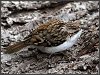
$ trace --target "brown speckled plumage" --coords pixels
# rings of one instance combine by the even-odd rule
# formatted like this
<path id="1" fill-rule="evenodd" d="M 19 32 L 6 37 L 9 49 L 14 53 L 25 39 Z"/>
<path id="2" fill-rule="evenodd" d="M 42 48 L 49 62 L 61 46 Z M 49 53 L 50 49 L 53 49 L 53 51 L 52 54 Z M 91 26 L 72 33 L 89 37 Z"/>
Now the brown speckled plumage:
<path id="1" fill-rule="evenodd" d="M 22 48 L 32 44 L 38 46 L 43 46 L 50 47 L 59 45 L 65 41 L 66 40 L 68 40 L 65 38 L 72 36 L 75 32 L 79 31 L 80 27 L 79 21 L 71 22 L 71 21 L 66 23 L 62 21 L 55 19 L 51 19 L 51 20 L 44 24 L 38 25 L 40 26 L 33 30 L 33 32 L 31 34 L 24 38 L 24 41 L 17 43 L 13 45 L 7 47 L 6 49 L 6 53 L 12 53 L 18 51 Z"/>

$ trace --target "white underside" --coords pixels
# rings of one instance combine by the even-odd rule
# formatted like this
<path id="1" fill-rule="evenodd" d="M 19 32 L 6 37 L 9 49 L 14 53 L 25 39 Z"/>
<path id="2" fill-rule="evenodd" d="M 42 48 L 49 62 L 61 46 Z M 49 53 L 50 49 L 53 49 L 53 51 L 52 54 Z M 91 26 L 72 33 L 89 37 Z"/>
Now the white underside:
<path id="1" fill-rule="evenodd" d="M 50 54 L 57 52 L 63 51 L 68 49 L 72 47 L 77 41 L 82 33 L 82 29 L 74 35 L 69 39 L 67 40 L 63 43 L 57 46 L 53 47 L 47 47 L 39 46 L 35 46 L 31 45 L 31 47 L 34 47 L 32 48 L 36 47 L 43 52 L 48 53 L 52 53 Z M 1 62 L 6 62 L 12 59 L 13 57 L 14 59 L 14 55 L 12 54 L 1 54 Z"/>
<path id="2" fill-rule="evenodd" d="M 67 40 L 63 43 L 57 46 L 53 47 L 49 47 L 37 46 L 38 49 L 43 52 L 48 53 L 53 53 L 63 51 L 70 48 L 71 47 L 75 44 L 80 37 L 80 35 L 81 35 L 83 30 L 82 29 L 74 35 L 69 39 Z"/>

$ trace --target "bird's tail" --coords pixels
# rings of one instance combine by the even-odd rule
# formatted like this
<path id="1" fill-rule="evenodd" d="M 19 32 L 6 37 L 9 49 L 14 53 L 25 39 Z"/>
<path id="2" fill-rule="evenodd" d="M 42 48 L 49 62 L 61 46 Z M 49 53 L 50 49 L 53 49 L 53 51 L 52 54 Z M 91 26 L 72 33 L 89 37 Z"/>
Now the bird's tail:
<path id="1" fill-rule="evenodd" d="M 9 46 L 5 48 L 6 50 L 4 53 L 10 54 L 18 51 L 27 46 L 29 45 L 24 42 L 26 41 L 22 41 L 20 42 L 19 42 L 13 45 Z"/>

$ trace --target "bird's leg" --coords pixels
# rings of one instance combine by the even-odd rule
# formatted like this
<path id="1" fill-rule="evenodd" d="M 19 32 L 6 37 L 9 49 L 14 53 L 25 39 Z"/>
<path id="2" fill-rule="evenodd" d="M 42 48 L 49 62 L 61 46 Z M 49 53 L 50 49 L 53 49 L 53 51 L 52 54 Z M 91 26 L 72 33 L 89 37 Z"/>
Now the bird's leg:
<path id="1" fill-rule="evenodd" d="M 50 59 L 51 58 L 53 54 L 50 54 L 48 58 Z"/>
<path id="2" fill-rule="evenodd" d="M 54 55 L 66 56 L 68 56 L 64 53 L 66 52 L 56 52 L 58 53 L 54 53 L 50 54 L 48 58 L 50 58 Z"/>

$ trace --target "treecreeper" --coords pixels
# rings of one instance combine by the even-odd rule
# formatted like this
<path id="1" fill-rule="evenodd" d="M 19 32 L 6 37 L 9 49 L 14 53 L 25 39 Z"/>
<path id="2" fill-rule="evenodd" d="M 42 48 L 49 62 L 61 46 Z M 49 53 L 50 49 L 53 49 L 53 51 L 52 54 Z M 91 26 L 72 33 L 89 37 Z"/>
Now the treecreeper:
<path id="1" fill-rule="evenodd" d="M 40 51 L 48 53 L 53 53 L 57 52 L 62 51 L 65 49 L 68 49 L 64 47 L 71 46 L 69 47 L 73 46 L 74 43 L 75 45 L 74 40 L 76 41 L 80 36 L 82 32 L 82 29 L 80 27 L 80 21 L 78 20 L 74 21 L 64 22 L 60 20 L 56 19 L 52 19 L 47 22 L 43 24 L 38 25 L 38 27 L 31 32 L 33 33 L 31 33 L 26 37 L 25 37 L 23 41 L 19 42 L 16 43 L 5 48 L 6 49 L 5 53 L 13 53 L 18 51 L 25 47 L 29 46 L 30 45 L 34 45 L 38 48 L 43 50 Z M 59 47 L 59 51 L 58 49 Z M 63 47 L 65 48 L 62 48 Z"/>

